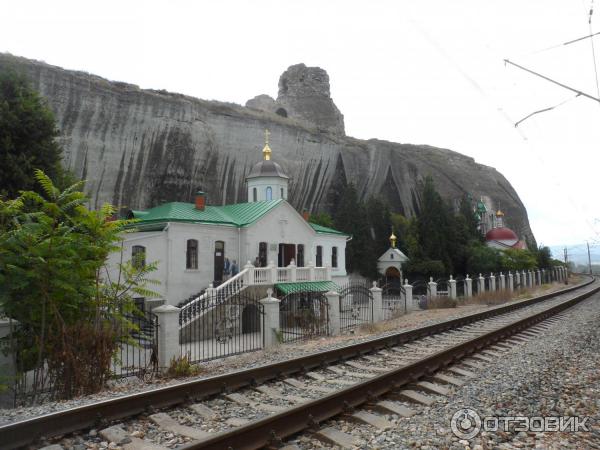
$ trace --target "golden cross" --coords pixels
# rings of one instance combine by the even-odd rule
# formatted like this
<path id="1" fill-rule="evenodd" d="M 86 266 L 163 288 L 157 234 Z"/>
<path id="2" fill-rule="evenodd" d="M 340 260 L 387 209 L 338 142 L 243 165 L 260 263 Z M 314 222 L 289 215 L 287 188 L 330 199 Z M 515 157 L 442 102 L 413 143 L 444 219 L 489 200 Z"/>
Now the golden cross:
<path id="1" fill-rule="evenodd" d="M 268 144 L 269 142 L 269 135 L 271 134 L 268 129 L 265 129 L 265 144 Z"/>

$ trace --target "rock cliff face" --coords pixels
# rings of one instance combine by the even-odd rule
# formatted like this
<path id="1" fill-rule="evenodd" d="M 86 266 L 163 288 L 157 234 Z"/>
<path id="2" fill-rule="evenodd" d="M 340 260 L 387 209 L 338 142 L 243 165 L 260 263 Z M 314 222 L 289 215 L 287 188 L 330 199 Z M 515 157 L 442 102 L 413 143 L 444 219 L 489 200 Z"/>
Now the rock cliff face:
<path id="1" fill-rule="evenodd" d="M 34 86 L 48 101 L 56 116 L 65 153 L 65 165 L 86 180 L 93 207 L 109 202 L 122 207 L 146 208 L 163 201 L 190 201 L 198 187 L 207 192 L 209 203 L 218 204 L 246 201 L 245 176 L 260 158 L 265 127 L 272 131 L 270 140 L 274 160 L 280 163 L 290 176 L 289 200 L 296 208 L 314 211 L 332 211 L 339 188 L 352 181 L 363 197 L 378 195 L 386 198 L 395 210 L 409 216 L 419 209 L 419 199 L 416 187 L 419 180 L 428 175 L 434 177 L 437 188 L 447 200 L 456 201 L 467 192 L 476 198 L 483 196 L 494 206 L 500 204 L 506 213 L 506 223 L 522 237 L 533 239 L 525 208 L 509 182 L 496 169 L 478 164 L 471 158 L 449 150 L 375 140 L 364 141 L 345 136 L 342 116 L 330 97 L 328 76 L 325 70 L 298 65 L 291 67 L 281 76 L 277 101 L 263 94 L 249 101 L 246 106 L 203 100 L 163 91 L 143 90 L 133 85 L 109 81 L 87 73 L 70 71 L 38 62 L 0 53 L 0 69 L 10 66 L 25 73 Z"/>

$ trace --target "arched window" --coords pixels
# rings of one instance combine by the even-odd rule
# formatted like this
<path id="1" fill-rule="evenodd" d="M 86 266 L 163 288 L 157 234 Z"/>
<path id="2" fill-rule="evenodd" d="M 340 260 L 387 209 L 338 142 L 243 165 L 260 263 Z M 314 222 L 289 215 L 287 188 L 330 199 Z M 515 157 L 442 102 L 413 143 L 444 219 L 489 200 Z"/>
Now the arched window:
<path id="1" fill-rule="evenodd" d="M 186 269 L 194 270 L 198 269 L 198 241 L 194 239 L 187 240 L 186 253 Z"/>
<path id="2" fill-rule="evenodd" d="M 269 185 L 266 189 L 266 200 L 268 201 L 272 200 L 272 189 Z"/>
<path id="3" fill-rule="evenodd" d="M 287 112 L 284 108 L 280 108 L 276 110 L 276 114 L 280 115 L 282 117 L 287 118 L 288 116 Z"/>
<path id="4" fill-rule="evenodd" d="M 257 187 L 253 188 L 253 195 L 252 193 L 253 198 L 253 202 L 257 202 L 257 188 L 255 188 Z"/>
<path id="5" fill-rule="evenodd" d="M 137 269 L 141 269 L 145 267 L 146 257 L 146 247 L 138 245 L 134 245 L 132 248 L 132 265 Z"/>
<path id="6" fill-rule="evenodd" d="M 337 254 L 338 248 L 336 247 L 332 247 L 331 262 L 332 268 L 337 268 L 338 266 L 338 252 Z"/>

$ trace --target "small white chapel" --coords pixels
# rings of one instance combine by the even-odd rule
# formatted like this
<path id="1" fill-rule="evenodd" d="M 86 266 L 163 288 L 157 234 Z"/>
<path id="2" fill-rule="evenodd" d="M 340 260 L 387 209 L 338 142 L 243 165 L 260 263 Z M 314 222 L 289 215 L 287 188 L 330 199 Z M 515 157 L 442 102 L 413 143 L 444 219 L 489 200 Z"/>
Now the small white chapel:
<path id="1" fill-rule="evenodd" d="M 129 210 L 128 217 L 135 220 L 129 232 L 123 234 L 122 252 L 110 254 L 108 269 L 114 276 L 120 261 L 131 260 L 137 265 L 157 261 L 158 269 L 149 276 L 159 281 L 160 285 L 152 287 L 162 298 L 165 304 L 176 305 L 210 286 L 216 287 L 242 272 L 253 271 L 244 278 L 249 283 L 274 284 L 278 282 L 311 282 L 315 280 L 344 284 L 347 280 L 345 257 L 346 243 L 351 237 L 337 230 L 311 223 L 308 216 L 299 214 L 287 201 L 289 177 L 278 163 L 273 160 L 266 130 L 262 160 L 255 164 L 246 177 L 248 200 L 245 204 L 212 205 L 204 192 L 198 190 L 194 203 L 178 202 L 165 203 L 143 211 Z"/>

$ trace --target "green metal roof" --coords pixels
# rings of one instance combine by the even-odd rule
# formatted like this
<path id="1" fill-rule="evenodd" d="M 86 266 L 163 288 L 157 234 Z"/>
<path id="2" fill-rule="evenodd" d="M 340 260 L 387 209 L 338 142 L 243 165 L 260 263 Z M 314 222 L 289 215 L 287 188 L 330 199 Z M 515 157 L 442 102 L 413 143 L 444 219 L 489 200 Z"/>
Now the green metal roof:
<path id="1" fill-rule="evenodd" d="M 334 291 L 338 292 L 340 288 L 337 284 L 331 281 L 316 281 L 312 282 L 300 282 L 278 283 L 274 286 L 285 295 L 295 292 L 325 292 Z"/>
<path id="2" fill-rule="evenodd" d="M 340 235 L 345 236 L 349 236 L 349 235 L 343 232 L 327 227 L 313 223 L 309 222 L 309 224 L 317 233 L 332 234 Z"/>
<path id="3" fill-rule="evenodd" d="M 134 218 L 139 220 L 132 226 L 137 228 L 152 223 L 179 222 L 213 224 L 241 227 L 247 226 L 255 222 L 284 200 L 277 200 L 247 203 L 242 203 L 220 206 L 211 206 L 207 205 L 203 211 L 196 209 L 194 203 L 172 202 L 163 204 L 145 211 L 132 211 Z"/>

